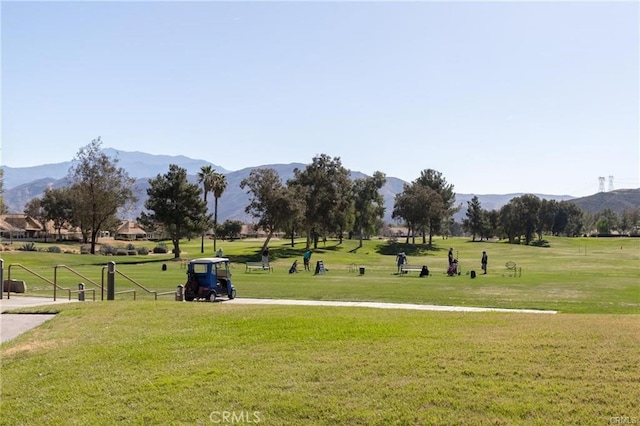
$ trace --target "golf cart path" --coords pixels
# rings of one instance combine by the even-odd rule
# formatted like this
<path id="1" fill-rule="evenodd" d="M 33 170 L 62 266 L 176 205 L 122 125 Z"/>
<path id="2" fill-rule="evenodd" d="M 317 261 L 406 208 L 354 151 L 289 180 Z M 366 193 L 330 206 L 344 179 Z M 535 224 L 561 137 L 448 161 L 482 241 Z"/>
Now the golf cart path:
<path id="1" fill-rule="evenodd" d="M 360 307 L 384 309 L 396 309 L 453 312 L 497 312 L 543 314 L 556 314 L 558 311 L 552 311 L 525 309 L 490 308 L 415 304 L 375 302 L 314 301 L 308 300 L 270 299 L 237 298 L 232 300 L 220 300 L 226 304 L 285 305 L 308 306 Z M 7 310 L 46 305 L 78 302 L 71 300 L 53 300 L 48 298 L 20 296 L 14 296 L 9 299 L 0 299 L 0 343 L 10 340 L 40 325 L 54 316 L 50 314 L 4 314 Z"/>
<path id="2" fill-rule="evenodd" d="M 499 312 L 522 313 L 547 314 L 557 314 L 558 311 L 525 309 L 491 308 L 475 307 L 435 305 L 414 304 L 400 303 L 374 302 L 363 302 L 329 301 L 296 300 L 282 299 L 265 299 L 237 298 L 232 300 L 225 300 L 224 303 L 245 304 L 278 305 L 318 306 L 355 307 L 361 307 L 387 309 L 421 310 L 428 311 L 463 312 Z"/>

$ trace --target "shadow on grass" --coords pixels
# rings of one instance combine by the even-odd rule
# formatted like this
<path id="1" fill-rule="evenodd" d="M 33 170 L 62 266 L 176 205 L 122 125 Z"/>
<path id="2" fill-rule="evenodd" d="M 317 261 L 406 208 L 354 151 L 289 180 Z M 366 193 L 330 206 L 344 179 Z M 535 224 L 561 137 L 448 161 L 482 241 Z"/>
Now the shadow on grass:
<path id="1" fill-rule="evenodd" d="M 401 252 L 403 252 L 409 256 L 420 256 L 433 254 L 433 255 L 445 252 L 447 249 L 434 246 L 435 245 L 423 244 L 414 244 L 395 241 L 389 241 L 384 244 L 381 244 L 376 247 L 376 252 L 382 255 L 392 255 L 394 256 Z"/>

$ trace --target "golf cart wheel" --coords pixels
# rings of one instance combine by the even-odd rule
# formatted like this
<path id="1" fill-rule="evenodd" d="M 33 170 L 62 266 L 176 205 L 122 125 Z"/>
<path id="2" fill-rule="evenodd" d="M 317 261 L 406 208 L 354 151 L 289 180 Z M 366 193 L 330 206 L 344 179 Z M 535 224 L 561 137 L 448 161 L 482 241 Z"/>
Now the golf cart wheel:
<path id="1" fill-rule="evenodd" d="M 236 289 L 234 288 L 228 296 L 229 299 L 234 299 L 236 296 Z"/>
<path id="2" fill-rule="evenodd" d="M 216 293 L 212 291 L 208 296 L 207 299 L 210 302 L 215 302 L 216 298 Z"/>
<path id="3" fill-rule="evenodd" d="M 185 300 L 188 301 L 192 301 L 194 300 L 194 296 L 191 294 L 186 294 L 185 296 Z"/>

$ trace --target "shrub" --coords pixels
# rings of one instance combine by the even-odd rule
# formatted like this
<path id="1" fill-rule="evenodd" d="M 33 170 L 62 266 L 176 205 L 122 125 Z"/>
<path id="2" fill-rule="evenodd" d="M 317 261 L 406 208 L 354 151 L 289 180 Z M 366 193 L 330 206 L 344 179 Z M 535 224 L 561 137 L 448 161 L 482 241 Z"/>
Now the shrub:
<path id="1" fill-rule="evenodd" d="M 117 249 L 116 249 L 114 254 L 117 256 L 127 256 L 129 251 L 123 248 L 119 248 Z"/>
<path id="2" fill-rule="evenodd" d="M 126 249 L 131 251 L 135 251 L 136 249 L 134 245 L 135 244 L 130 243 L 126 245 Z"/>
<path id="3" fill-rule="evenodd" d="M 146 247 L 140 247 L 138 248 L 137 249 L 137 254 L 140 255 L 148 255 L 149 251 Z"/>
<path id="4" fill-rule="evenodd" d="M 166 254 L 168 251 L 167 245 L 164 243 L 160 243 L 153 248 L 153 253 L 160 254 L 158 253 Z"/>
<path id="5" fill-rule="evenodd" d="M 90 245 L 86 244 L 82 244 L 84 245 L 81 245 L 80 252 L 82 254 L 90 254 L 91 250 L 91 249 Z M 101 253 L 102 251 L 104 246 L 101 247 Z"/>
<path id="6" fill-rule="evenodd" d="M 127 250 L 127 254 L 130 255 L 137 255 L 138 253 L 135 249 L 133 250 Z"/>
<path id="7" fill-rule="evenodd" d="M 107 244 L 100 246 L 100 253 L 104 255 L 113 255 L 115 251 L 115 248 L 109 245 L 105 245 Z"/>
<path id="8" fill-rule="evenodd" d="M 38 251 L 34 242 L 25 242 L 19 249 L 19 250 L 24 251 Z"/>
<path id="9" fill-rule="evenodd" d="M 49 247 L 48 247 L 47 251 L 51 253 L 60 253 L 63 251 L 57 246 L 51 246 Z"/>

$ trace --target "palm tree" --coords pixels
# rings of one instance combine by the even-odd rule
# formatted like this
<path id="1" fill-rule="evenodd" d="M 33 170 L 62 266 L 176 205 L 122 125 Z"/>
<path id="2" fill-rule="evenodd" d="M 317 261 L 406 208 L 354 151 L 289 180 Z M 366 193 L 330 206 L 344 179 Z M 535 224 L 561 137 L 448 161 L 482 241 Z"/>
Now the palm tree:
<path id="1" fill-rule="evenodd" d="M 217 222 L 218 204 L 218 200 L 222 195 L 226 189 L 227 185 L 226 177 L 223 174 L 215 172 L 213 175 L 211 190 L 214 196 L 214 223 L 213 227 L 214 237 L 214 252 L 216 251 L 217 233 Z"/>
<path id="2" fill-rule="evenodd" d="M 214 168 L 210 165 L 206 165 L 201 167 L 200 171 L 198 173 L 198 181 L 203 185 L 204 199 L 205 205 L 207 202 L 207 194 L 213 190 L 213 187 L 216 173 Z M 201 253 L 204 253 L 204 231 L 201 236 Z M 214 251 L 215 249 L 215 242 L 214 244 Z M 215 233 L 215 227 L 214 230 Z"/>

